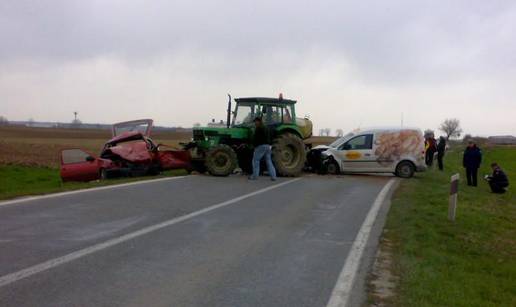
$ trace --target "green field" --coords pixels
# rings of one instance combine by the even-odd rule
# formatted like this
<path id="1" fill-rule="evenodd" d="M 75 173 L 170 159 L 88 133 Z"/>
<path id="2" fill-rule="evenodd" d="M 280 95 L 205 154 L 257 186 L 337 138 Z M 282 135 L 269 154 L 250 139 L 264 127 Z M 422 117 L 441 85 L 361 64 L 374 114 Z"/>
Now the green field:
<path id="1" fill-rule="evenodd" d="M 395 294 L 384 303 L 394 306 L 516 306 L 516 147 L 483 149 L 483 162 L 479 175 L 479 188 L 469 187 L 465 184 L 461 147 L 448 152 L 445 158 L 445 172 L 432 169 L 419 175 L 414 179 L 402 181 L 393 198 L 392 206 L 388 216 L 382 242 L 388 242 L 392 253 L 391 273 L 397 277 Z M 506 172 L 512 184 L 509 191 L 502 195 L 492 194 L 486 182 L 480 178 L 485 174 L 491 173 L 489 163 L 497 161 Z M 447 221 L 447 213 L 450 176 L 458 171 L 461 175 L 456 222 Z"/>
<path id="2" fill-rule="evenodd" d="M 128 182 L 145 179 L 151 179 L 163 177 L 185 175 L 188 173 L 184 170 L 173 170 L 164 172 L 158 176 L 139 177 L 131 178 L 111 179 L 103 181 L 83 182 L 69 182 L 63 183 L 60 178 L 58 169 L 45 167 L 32 167 L 16 165 L 0 165 L 0 199 L 5 199 L 22 196 L 42 194 L 87 188 Z"/>

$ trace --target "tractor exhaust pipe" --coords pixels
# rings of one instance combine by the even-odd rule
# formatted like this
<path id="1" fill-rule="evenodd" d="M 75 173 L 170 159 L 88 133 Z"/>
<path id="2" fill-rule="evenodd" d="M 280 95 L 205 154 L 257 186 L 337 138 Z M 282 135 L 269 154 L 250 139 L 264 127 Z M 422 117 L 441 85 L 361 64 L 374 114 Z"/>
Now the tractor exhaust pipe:
<path id="1" fill-rule="evenodd" d="M 231 101 L 232 99 L 230 94 L 228 94 L 228 103 L 227 116 L 227 120 L 226 124 L 228 129 L 230 127 L 231 115 L 231 103 L 232 105 Z"/>

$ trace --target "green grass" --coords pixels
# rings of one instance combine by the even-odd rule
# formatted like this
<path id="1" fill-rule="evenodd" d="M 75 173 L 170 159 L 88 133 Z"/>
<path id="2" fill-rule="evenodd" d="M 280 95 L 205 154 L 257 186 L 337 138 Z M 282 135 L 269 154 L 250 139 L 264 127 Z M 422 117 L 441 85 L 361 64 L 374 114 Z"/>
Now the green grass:
<path id="1" fill-rule="evenodd" d="M 58 169 L 42 167 L 32 167 L 13 165 L 0 165 L 0 199 L 7 199 L 22 196 L 43 194 L 73 190 L 102 186 L 155 178 L 185 175 L 188 173 L 183 170 L 175 170 L 167 171 L 158 176 L 149 176 L 143 177 L 127 178 L 111 179 L 103 181 L 83 182 L 69 182 L 63 183 L 60 178 Z"/>
<path id="2" fill-rule="evenodd" d="M 480 179 L 478 188 L 468 187 L 465 183 L 465 175 L 461 164 L 462 154 L 461 149 L 453 150 L 445 156 L 445 172 L 432 169 L 410 180 L 404 180 L 394 195 L 391 209 L 387 218 L 385 238 L 394 244 L 394 273 L 399 276 L 398 288 L 394 300 L 390 302 L 396 306 L 516 306 L 516 148 L 501 148 L 483 149 L 483 164 L 479 173 L 479 179 L 490 172 L 489 163 L 497 161 L 506 172 L 511 182 L 510 190 L 505 195 L 492 194 L 486 182 Z M 447 213 L 450 176 L 458 171 L 461 175 L 456 222 L 447 221 Z"/>

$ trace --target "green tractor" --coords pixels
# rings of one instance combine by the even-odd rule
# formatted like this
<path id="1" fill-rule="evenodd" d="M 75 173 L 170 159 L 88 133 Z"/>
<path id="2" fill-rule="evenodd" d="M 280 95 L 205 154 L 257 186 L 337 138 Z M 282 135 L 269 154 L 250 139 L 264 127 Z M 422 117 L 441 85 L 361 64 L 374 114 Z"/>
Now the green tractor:
<path id="1" fill-rule="evenodd" d="M 265 125 L 269 127 L 273 136 L 272 156 L 278 175 L 283 176 L 296 176 L 300 174 L 305 164 L 306 154 L 304 140 L 312 135 L 312 124 L 310 120 L 296 117 L 295 107 L 296 101 L 282 98 L 262 98 L 258 97 L 234 99 L 236 103 L 235 110 L 231 111 L 232 98 L 229 94 L 226 125 L 221 127 L 201 127 L 193 129 L 193 142 L 186 147 L 191 150 L 192 165 L 195 170 L 201 172 L 207 172 L 215 176 L 227 176 L 235 171 L 239 167 L 246 173 L 252 173 L 252 163 L 253 147 L 252 143 L 254 131 L 254 118 L 261 117 Z"/>

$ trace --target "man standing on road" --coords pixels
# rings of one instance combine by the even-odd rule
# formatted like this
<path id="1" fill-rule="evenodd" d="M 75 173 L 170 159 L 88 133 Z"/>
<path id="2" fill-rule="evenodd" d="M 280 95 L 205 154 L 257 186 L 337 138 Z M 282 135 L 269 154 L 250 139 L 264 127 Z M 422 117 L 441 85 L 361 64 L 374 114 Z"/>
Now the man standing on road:
<path id="1" fill-rule="evenodd" d="M 439 170 L 443 171 L 443 158 L 445 153 L 446 147 L 446 139 L 442 136 L 440 136 L 438 145 L 437 146 L 437 157 Z"/>
<path id="2" fill-rule="evenodd" d="M 463 166 L 466 170 L 467 182 L 468 186 L 477 186 L 477 179 L 478 169 L 481 163 L 482 155 L 481 151 L 472 140 L 468 140 L 468 145 L 464 152 L 463 159 Z"/>
<path id="3" fill-rule="evenodd" d="M 496 164 L 495 162 L 491 164 L 492 171 L 493 169 L 493 173 L 491 176 L 487 176 L 486 179 L 488 182 L 493 193 L 497 193 L 501 194 L 506 192 L 506 188 L 508 187 L 509 183 L 508 178 L 501 168 L 499 167 L 497 163 Z"/>
<path id="4" fill-rule="evenodd" d="M 272 153 L 271 146 L 271 139 L 269 130 L 263 123 L 262 119 L 258 117 L 254 119 L 255 126 L 254 139 L 254 151 L 252 163 L 253 170 L 253 174 L 248 178 L 251 180 L 255 180 L 258 178 L 260 171 L 260 164 L 263 157 L 265 156 L 266 166 L 267 164 L 267 169 L 272 181 L 276 181 L 276 172 L 271 157 Z"/>

